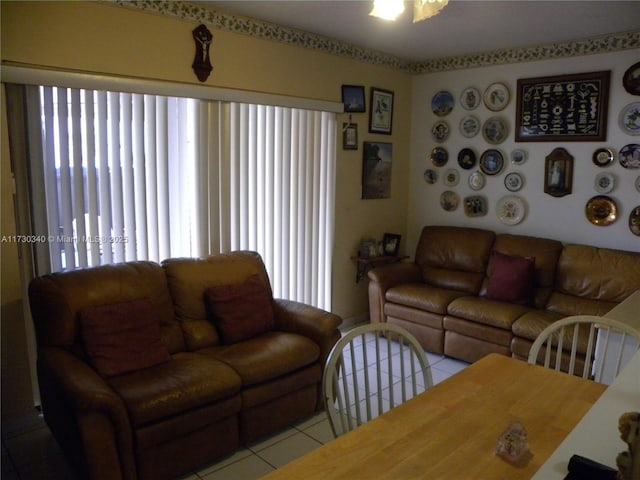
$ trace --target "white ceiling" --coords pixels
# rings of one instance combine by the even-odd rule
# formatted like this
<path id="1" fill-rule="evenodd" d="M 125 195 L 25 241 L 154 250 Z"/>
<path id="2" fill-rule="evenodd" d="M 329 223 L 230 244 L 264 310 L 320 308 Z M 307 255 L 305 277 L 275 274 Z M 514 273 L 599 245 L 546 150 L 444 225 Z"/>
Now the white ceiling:
<path id="1" fill-rule="evenodd" d="M 610 34 L 640 30 L 640 0 L 614 1 L 558 1 L 500 0 L 496 1 L 474 0 L 451 0 L 441 13 L 423 22 L 412 23 L 412 11 L 410 2 L 405 2 L 407 6 L 402 16 L 393 23 L 369 16 L 373 1 L 359 0 L 301 0 L 259 1 L 239 0 L 225 1 L 207 0 L 199 2 L 217 10 L 273 23 L 325 36 L 355 45 L 381 51 L 410 61 L 423 61 L 444 57 L 487 52 L 510 48 L 520 48 L 586 39 Z"/>

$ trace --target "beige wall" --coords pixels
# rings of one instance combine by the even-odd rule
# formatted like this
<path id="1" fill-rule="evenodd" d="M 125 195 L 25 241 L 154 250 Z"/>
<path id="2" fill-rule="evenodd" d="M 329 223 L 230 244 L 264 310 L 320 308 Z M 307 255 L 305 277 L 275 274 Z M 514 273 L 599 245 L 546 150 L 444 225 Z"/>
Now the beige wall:
<path id="1" fill-rule="evenodd" d="M 393 136 L 367 134 L 368 116 L 363 113 L 353 115 L 353 122 L 357 123 L 360 143 L 367 140 L 392 142 L 394 147 L 391 198 L 383 200 L 360 200 L 362 146 L 356 151 L 342 151 L 340 134 L 338 140 L 336 187 L 336 215 L 333 269 L 333 311 L 345 318 L 361 317 L 367 313 L 366 282 L 355 284 L 355 267 L 349 259 L 363 237 L 381 238 L 384 231 L 405 234 L 407 216 L 411 80 L 409 75 L 389 69 L 301 48 L 217 30 L 211 28 L 214 38 L 211 51 L 211 59 L 214 69 L 205 85 L 340 102 L 342 84 L 373 86 L 395 91 Z M 41 67 L 199 84 L 191 68 L 194 52 L 194 43 L 190 32 L 198 24 L 102 3 L 74 2 L 22 2 L 2 1 L 1 49 L 2 61 Z M 13 248 L 2 244 L 2 288 L 3 388 L 5 384 L 4 366 L 26 357 L 21 322 L 19 270 Z M 6 192 L 9 167 L 8 150 L 3 136 L 2 157 L 2 235 L 14 234 L 11 198 Z M 5 351 L 5 340 L 20 335 L 18 354 Z M 337 116 L 339 125 L 348 120 L 348 115 L 342 114 Z M 14 313 L 5 316 L 5 308 Z"/>

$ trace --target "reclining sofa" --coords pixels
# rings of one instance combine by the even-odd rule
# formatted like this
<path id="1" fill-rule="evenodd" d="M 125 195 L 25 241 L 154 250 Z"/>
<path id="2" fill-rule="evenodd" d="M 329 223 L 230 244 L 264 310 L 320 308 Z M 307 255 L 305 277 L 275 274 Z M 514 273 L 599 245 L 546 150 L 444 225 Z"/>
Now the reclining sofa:
<path id="1" fill-rule="evenodd" d="M 326 357 L 339 337 L 339 316 L 300 303 L 274 298 L 261 256 L 253 252 L 237 252 L 200 259 L 169 259 L 161 264 L 139 261 L 51 274 L 33 280 L 28 289 L 38 348 L 37 369 L 44 419 L 80 478 L 101 479 L 165 479 L 177 477 L 311 414 L 322 407 L 321 377 Z"/>
<path id="2" fill-rule="evenodd" d="M 498 353 L 526 360 L 532 343 L 541 331 L 551 323 L 567 316 L 583 314 L 603 315 L 640 288 L 640 253 L 573 244 L 567 245 L 555 240 L 520 235 L 498 234 L 484 229 L 444 226 L 426 226 L 422 230 L 413 262 L 393 264 L 368 271 L 370 322 L 387 322 L 400 325 L 414 334 L 425 349 L 472 363 L 490 353 Z M 578 350 L 586 353 L 586 339 L 581 339 Z"/>

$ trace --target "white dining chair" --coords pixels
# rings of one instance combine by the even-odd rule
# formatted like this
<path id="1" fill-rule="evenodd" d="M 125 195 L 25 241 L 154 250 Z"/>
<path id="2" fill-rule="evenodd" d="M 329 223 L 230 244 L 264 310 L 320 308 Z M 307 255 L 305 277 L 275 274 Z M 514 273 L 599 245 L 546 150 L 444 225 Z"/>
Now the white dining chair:
<path id="1" fill-rule="evenodd" d="M 640 332 L 625 323 L 609 318 L 591 315 L 576 315 L 554 322 L 542 331 L 531 346 L 528 358 L 529 364 L 541 364 L 545 367 L 595 380 L 600 383 L 608 383 L 617 376 L 626 363 L 640 347 Z M 540 359 L 542 352 L 545 356 Z"/>
<path id="2" fill-rule="evenodd" d="M 382 323 L 375 323 L 357 327 L 345 334 L 336 344 L 328 356 L 323 379 L 323 389 L 326 412 L 335 437 L 348 432 L 407 401 L 425 391 L 433 385 L 430 367 L 424 351 L 414 336 L 406 330 L 394 324 Z"/>

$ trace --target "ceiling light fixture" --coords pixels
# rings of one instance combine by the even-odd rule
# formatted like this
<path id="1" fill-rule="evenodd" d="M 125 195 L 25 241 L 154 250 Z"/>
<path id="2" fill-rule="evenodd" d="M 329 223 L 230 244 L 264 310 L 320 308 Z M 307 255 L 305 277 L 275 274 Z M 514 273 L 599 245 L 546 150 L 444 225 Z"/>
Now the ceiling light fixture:
<path id="1" fill-rule="evenodd" d="M 398 16 L 404 12 L 405 7 L 404 0 L 374 0 L 374 5 L 370 15 L 387 20 L 395 20 Z M 414 7 L 413 22 L 415 23 L 429 18 L 437 14 L 447 5 L 449 0 L 414 0 Z"/>

